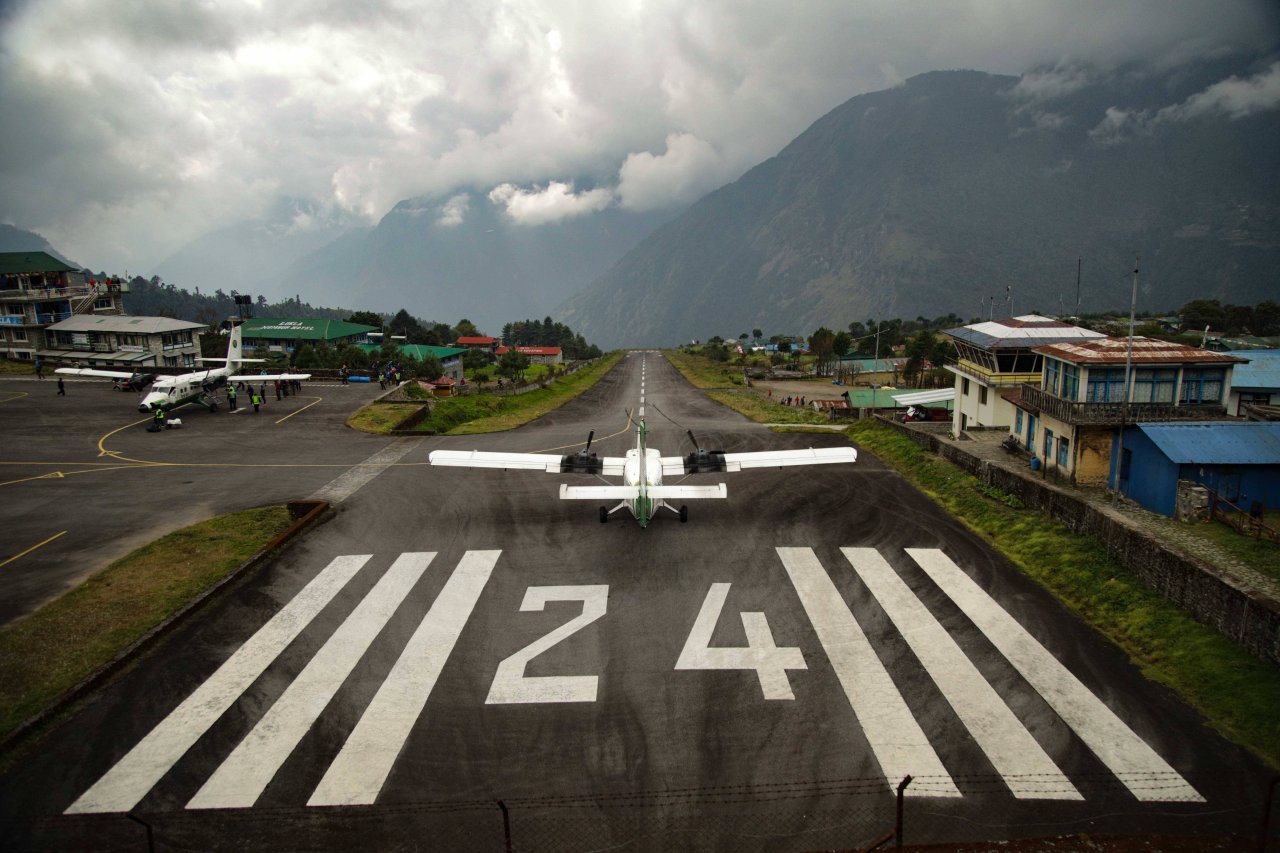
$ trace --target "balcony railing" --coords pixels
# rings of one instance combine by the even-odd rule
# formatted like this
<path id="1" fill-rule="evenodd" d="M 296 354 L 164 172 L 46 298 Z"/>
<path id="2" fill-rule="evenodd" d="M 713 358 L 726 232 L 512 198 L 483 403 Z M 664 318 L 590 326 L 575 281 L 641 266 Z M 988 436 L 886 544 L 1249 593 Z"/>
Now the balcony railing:
<path id="1" fill-rule="evenodd" d="M 991 370 L 970 360 L 962 359 L 951 365 L 946 365 L 947 369 L 957 373 L 979 379 L 991 387 L 1014 387 L 1029 382 L 1038 383 L 1040 378 L 1040 371 L 1022 372 L 1010 372 L 1004 373 Z"/>
<path id="2" fill-rule="evenodd" d="M 1226 417 L 1225 407 L 1218 405 L 1182 405 L 1171 403 L 1128 403 L 1104 403 L 1071 401 L 1052 395 L 1033 385 L 1023 384 L 1020 390 L 1020 397 L 1023 402 L 1039 410 L 1041 414 L 1072 425 L 1118 425 L 1126 423 L 1222 419 Z"/>

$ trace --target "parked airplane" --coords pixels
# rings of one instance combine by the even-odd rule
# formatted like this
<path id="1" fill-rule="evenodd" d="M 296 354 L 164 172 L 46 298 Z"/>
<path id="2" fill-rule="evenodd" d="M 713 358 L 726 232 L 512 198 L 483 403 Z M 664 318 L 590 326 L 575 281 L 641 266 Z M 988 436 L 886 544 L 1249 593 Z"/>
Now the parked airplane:
<path id="1" fill-rule="evenodd" d="M 642 528 L 647 526 L 659 509 L 671 510 L 684 523 L 688 518 L 687 505 L 673 506 L 667 501 L 727 497 L 726 485 L 664 485 L 662 477 L 702 473 L 735 472 L 743 469 L 854 462 L 857 455 L 853 447 L 817 448 L 736 453 L 701 450 L 690 431 L 695 450 L 686 457 L 662 457 L 657 449 L 646 448 L 646 425 L 642 419 L 637 425 L 637 447 L 627 451 L 626 457 L 598 457 L 589 450 L 594 433 L 590 434 L 585 448 L 577 454 L 554 456 L 548 454 L 437 450 L 428 454 L 431 465 L 544 471 L 555 474 L 580 473 L 623 477 L 623 485 L 583 486 L 560 485 L 560 498 L 572 500 L 620 500 L 613 508 L 603 505 L 599 509 L 599 521 L 604 524 L 611 514 L 625 508 L 630 510 Z"/>
<path id="2" fill-rule="evenodd" d="M 144 396 L 137 407 L 140 412 L 153 412 L 157 408 L 172 409 L 187 403 L 197 403 L 212 411 L 217 410 L 216 390 L 236 381 L 257 382 L 310 379 L 310 373 L 242 374 L 238 372 L 241 365 L 265 360 L 241 357 L 242 339 L 240 325 L 231 330 L 226 358 L 199 358 L 200 362 L 221 362 L 226 366 L 174 376 L 159 376 L 152 382 L 151 391 Z M 104 377 L 119 380 L 134 380 L 138 375 L 130 372 L 91 368 L 58 368 L 56 373 Z"/>

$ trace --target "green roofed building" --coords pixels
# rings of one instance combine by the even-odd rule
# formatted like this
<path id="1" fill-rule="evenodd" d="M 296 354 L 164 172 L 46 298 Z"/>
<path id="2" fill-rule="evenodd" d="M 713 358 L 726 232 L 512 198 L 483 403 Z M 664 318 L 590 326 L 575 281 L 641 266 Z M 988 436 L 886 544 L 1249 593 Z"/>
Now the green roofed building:
<path id="1" fill-rule="evenodd" d="M 409 344 L 402 344 L 397 347 L 397 351 L 410 358 L 421 360 L 429 356 L 435 356 L 441 363 L 444 376 L 459 382 L 463 381 L 463 368 L 462 357 L 467 351 L 467 347 L 449 347 Z M 360 348 L 366 352 L 375 352 L 381 348 L 378 344 L 369 343 L 360 345 Z"/>
<path id="2" fill-rule="evenodd" d="M 95 279 L 45 252 L 22 251 L 18 252 L 0 252 L 0 357 L 32 361 L 45 346 L 46 329 L 52 324 L 74 317 L 79 318 L 123 314 L 122 296 L 128 286 L 117 278 Z"/>
<path id="3" fill-rule="evenodd" d="M 274 352 L 291 353 L 298 347 L 307 344 L 317 345 L 323 343 L 333 347 L 345 344 L 359 345 L 367 343 L 369 333 L 380 331 L 376 327 L 326 319 L 263 318 L 247 320 L 242 327 L 242 336 L 246 350 L 262 347 Z"/>

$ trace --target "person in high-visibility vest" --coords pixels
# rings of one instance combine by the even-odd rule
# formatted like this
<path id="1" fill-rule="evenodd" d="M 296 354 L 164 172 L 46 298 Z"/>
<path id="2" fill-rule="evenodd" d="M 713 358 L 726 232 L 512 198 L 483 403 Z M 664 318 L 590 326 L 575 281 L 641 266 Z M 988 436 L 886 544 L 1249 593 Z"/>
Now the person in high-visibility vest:
<path id="1" fill-rule="evenodd" d="M 257 413 L 262 402 L 262 398 L 258 392 L 255 390 L 251 392 L 250 396 L 254 412 Z"/>
<path id="2" fill-rule="evenodd" d="M 229 384 L 227 387 L 227 395 L 229 411 L 233 412 L 237 410 L 237 392 L 235 386 Z"/>
<path id="3" fill-rule="evenodd" d="M 164 408 L 160 406 L 156 406 L 153 410 L 153 431 L 157 432 L 163 430 L 166 424 L 166 412 Z"/>

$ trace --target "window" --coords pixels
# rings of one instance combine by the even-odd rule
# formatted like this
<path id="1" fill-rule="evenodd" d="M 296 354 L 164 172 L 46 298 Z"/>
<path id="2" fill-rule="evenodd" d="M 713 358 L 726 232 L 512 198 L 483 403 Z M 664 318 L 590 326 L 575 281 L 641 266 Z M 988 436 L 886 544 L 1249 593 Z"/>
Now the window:
<path id="1" fill-rule="evenodd" d="M 1046 359 L 1044 369 L 1043 390 L 1050 394 L 1057 395 L 1059 392 L 1059 383 L 1062 363 L 1055 359 Z"/>
<path id="2" fill-rule="evenodd" d="M 1075 365 L 1065 364 L 1064 362 L 1062 370 L 1062 387 L 1060 396 L 1065 399 L 1074 401 L 1078 399 L 1079 389 L 1079 367 Z"/>
<path id="3" fill-rule="evenodd" d="M 26 342 L 28 339 L 26 329 L 16 328 L 12 330 L 13 341 L 18 342 Z"/>
<path id="4" fill-rule="evenodd" d="M 1142 403 L 1173 403 L 1177 372 L 1175 368 L 1143 368 L 1135 370 L 1132 401 Z"/>
<path id="5" fill-rule="evenodd" d="M 1053 439 L 1054 435 L 1051 429 L 1046 428 L 1044 432 L 1043 451 L 1043 455 L 1046 461 L 1052 459 L 1053 443 Z"/>
<path id="6" fill-rule="evenodd" d="M 988 394 L 988 388 L 985 386 L 979 386 L 979 404 L 984 406 L 987 402 Z"/>
<path id="7" fill-rule="evenodd" d="M 969 393 L 969 388 L 970 382 L 968 378 L 962 378 L 962 395 L 967 396 Z"/>
<path id="8" fill-rule="evenodd" d="M 1015 416 L 1014 433 L 1021 436 L 1023 429 L 1023 410 L 1019 408 L 1015 408 Z"/>
<path id="9" fill-rule="evenodd" d="M 1121 368 L 1097 368 L 1089 370 L 1086 394 L 1086 402 L 1124 402 L 1125 396 L 1125 370 Z"/>
<path id="10" fill-rule="evenodd" d="M 1069 440 L 1065 438 L 1059 438 L 1058 443 L 1058 454 L 1057 463 L 1059 467 L 1065 468 L 1069 467 Z"/>
<path id="11" fill-rule="evenodd" d="M 1188 369 L 1184 371 L 1179 402 L 1185 405 L 1210 404 L 1221 404 L 1226 372 L 1218 367 L 1214 369 Z"/>

